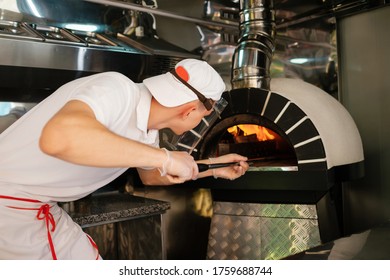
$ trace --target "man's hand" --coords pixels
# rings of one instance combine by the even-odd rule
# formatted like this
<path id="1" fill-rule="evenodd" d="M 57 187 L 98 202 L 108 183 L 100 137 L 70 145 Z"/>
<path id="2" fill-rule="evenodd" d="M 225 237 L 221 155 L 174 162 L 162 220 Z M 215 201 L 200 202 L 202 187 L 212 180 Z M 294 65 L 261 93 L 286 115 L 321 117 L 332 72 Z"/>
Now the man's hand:
<path id="1" fill-rule="evenodd" d="M 167 176 L 168 180 L 172 183 L 182 183 L 188 180 L 196 179 L 198 175 L 198 168 L 195 161 L 193 157 L 186 152 L 178 152 L 180 151 L 172 152 L 165 149 L 167 155 L 167 159 L 163 165 L 162 169 L 159 169 L 162 176 Z"/>
<path id="2" fill-rule="evenodd" d="M 205 160 L 198 161 L 198 163 L 205 163 L 209 164 L 214 163 L 224 163 L 237 162 L 237 165 L 232 165 L 227 167 L 212 169 L 199 173 L 198 172 L 198 168 L 192 156 L 185 152 L 171 151 L 169 152 L 169 159 L 167 163 L 165 163 L 165 172 L 161 169 L 148 170 L 138 169 L 142 182 L 146 185 L 164 185 L 179 184 L 192 179 L 201 178 L 209 176 L 213 176 L 216 178 L 221 178 L 233 180 L 238 178 L 245 174 L 249 167 L 246 157 L 236 154 L 230 154 Z M 162 173 L 165 176 L 161 176 Z"/>
<path id="3" fill-rule="evenodd" d="M 186 181 L 197 178 L 198 174 L 198 168 L 192 156 L 191 156 L 186 152 L 169 151 L 165 150 L 166 154 L 166 158 L 165 161 L 160 168 L 152 169 L 148 169 L 150 170 L 139 168 L 137 169 L 141 179 L 144 185 L 168 185 L 184 183 Z"/>
<path id="4" fill-rule="evenodd" d="M 237 162 L 237 165 L 232 165 L 227 167 L 217 168 L 200 173 L 199 177 L 212 176 L 216 178 L 222 178 L 232 180 L 236 179 L 240 177 L 245 174 L 249 167 L 247 162 L 247 157 L 242 156 L 237 154 L 229 154 L 214 158 L 210 158 L 207 160 L 200 161 L 198 162 L 210 164 L 223 163 Z"/>

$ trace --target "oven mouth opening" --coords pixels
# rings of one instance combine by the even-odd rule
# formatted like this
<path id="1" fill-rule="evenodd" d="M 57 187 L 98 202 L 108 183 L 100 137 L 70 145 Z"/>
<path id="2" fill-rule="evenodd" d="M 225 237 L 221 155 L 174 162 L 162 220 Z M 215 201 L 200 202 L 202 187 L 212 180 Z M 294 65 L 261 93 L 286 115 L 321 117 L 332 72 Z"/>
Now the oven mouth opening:
<path id="1" fill-rule="evenodd" d="M 220 122 L 209 132 L 205 138 L 201 148 L 201 158 L 216 157 L 231 153 L 236 153 L 247 157 L 250 164 L 249 171 L 298 171 L 298 164 L 296 154 L 294 149 L 284 132 L 279 129 L 276 125 L 268 120 L 257 115 L 240 115 L 225 119 Z"/>

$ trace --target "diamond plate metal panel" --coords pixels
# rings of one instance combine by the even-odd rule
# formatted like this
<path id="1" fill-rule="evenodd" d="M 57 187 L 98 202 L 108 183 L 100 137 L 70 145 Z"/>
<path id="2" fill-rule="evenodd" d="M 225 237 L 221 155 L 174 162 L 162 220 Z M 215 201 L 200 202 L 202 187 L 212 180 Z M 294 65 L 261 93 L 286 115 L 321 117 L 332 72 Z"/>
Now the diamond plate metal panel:
<path id="1" fill-rule="evenodd" d="M 317 211 L 315 205 L 308 205 L 286 204 L 264 204 L 248 203 L 226 202 L 214 202 L 213 207 L 213 214 L 236 215 L 254 216 L 273 217 L 308 218 L 317 219 Z"/>
<path id="2" fill-rule="evenodd" d="M 302 251 L 311 248 L 320 244 L 320 238 L 316 210 L 315 206 L 310 205 L 255 204 L 245 203 L 216 202 L 214 205 L 214 214 L 212 218 L 210 229 L 207 259 L 279 259 Z"/>
<path id="3" fill-rule="evenodd" d="M 317 220 L 309 219 L 296 219 L 274 218 L 263 218 L 261 221 L 261 226 L 260 230 L 262 247 L 260 249 L 262 253 L 262 259 L 280 259 L 316 246 L 320 244 L 320 238 Z"/>
<path id="4" fill-rule="evenodd" d="M 259 214 L 261 213 L 262 205 L 260 204 L 248 203 L 244 203 L 222 202 L 214 202 L 213 205 L 213 212 L 214 214 L 235 215 L 256 216 L 260 216 Z"/>
<path id="5" fill-rule="evenodd" d="M 220 215 L 215 215 L 212 219 L 207 257 L 209 259 L 216 259 L 220 260 L 229 259 L 233 260 L 236 259 L 260 259 L 261 253 L 259 249 L 261 245 L 261 239 L 258 231 L 260 227 L 260 218 L 254 217 Z"/>

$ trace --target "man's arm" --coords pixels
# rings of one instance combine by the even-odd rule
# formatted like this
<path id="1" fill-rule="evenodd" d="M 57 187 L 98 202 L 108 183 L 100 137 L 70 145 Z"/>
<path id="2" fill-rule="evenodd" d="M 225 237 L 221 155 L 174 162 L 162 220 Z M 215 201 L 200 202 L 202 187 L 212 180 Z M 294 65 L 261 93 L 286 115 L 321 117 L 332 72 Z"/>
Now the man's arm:
<path id="1" fill-rule="evenodd" d="M 118 135 L 112 132 L 95 119 L 95 115 L 88 105 L 81 101 L 74 100 L 69 102 L 56 114 L 50 119 L 43 129 L 40 138 L 40 147 L 43 152 L 51 156 L 73 163 L 83 165 L 99 167 L 121 167 L 125 168 L 136 167 L 147 167 L 165 169 L 167 176 L 172 179 L 172 182 L 190 180 L 198 175 L 198 171 L 195 162 L 191 156 L 184 152 L 180 152 L 172 153 L 169 160 L 169 165 L 166 164 L 167 160 L 167 155 L 165 151 Z M 156 169 L 152 176 L 162 177 Z M 164 180 L 166 179 L 158 178 L 154 180 Z"/>
<path id="2" fill-rule="evenodd" d="M 66 161 L 82 165 L 101 167 L 123 167 L 146 166 L 160 167 L 165 160 L 166 156 L 164 151 L 120 136 L 113 133 L 100 123 L 96 119 L 94 114 L 90 107 L 83 102 L 75 100 L 67 103 L 52 119 L 48 121 L 41 134 L 40 143 L 40 147 L 43 152 Z M 143 156 L 148 153 L 147 157 Z"/>

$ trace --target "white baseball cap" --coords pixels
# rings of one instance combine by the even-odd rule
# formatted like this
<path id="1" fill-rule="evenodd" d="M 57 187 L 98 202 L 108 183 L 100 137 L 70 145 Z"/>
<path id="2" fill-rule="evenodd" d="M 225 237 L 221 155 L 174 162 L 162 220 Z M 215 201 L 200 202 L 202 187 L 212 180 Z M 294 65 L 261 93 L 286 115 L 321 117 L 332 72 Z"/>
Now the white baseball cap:
<path id="1" fill-rule="evenodd" d="M 176 74 L 179 74 L 180 78 L 184 80 L 184 83 L 178 79 L 170 72 L 145 79 L 143 82 L 157 101 L 162 105 L 166 107 L 175 107 L 198 99 L 198 97 L 190 87 L 193 87 L 194 89 L 202 94 L 207 98 L 218 101 L 225 90 L 225 84 L 221 77 L 207 62 L 195 59 L 184 59 L 175 65 Z M 186 81 L 190 86 L 186 85 Z"/>

